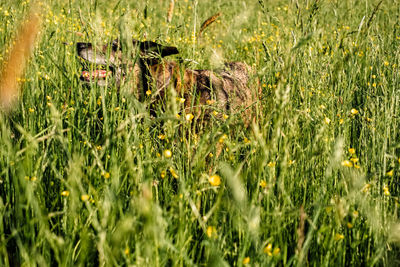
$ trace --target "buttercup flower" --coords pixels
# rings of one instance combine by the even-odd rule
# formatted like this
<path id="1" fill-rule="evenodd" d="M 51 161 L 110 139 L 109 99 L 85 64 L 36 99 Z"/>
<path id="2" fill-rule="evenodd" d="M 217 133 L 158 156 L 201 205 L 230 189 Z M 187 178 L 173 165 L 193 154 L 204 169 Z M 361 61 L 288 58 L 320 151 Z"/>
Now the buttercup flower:
<path id="1" fill-rule="evenodd" d="M 167 149 L 165 150 L 164 151 L 164 156 L 167 158 L 171 158 L 172 157 L 172 153 L 171 150 Z"/>
<path id="2" fill-rule="evenodd" d="M 219 186 L 221 184 L 221 180 L 219 176 L 217 175 L 213 175 L 211 176 L 210 176 L 208 180 L 209 180 L 209 183 L 213 186 Z"/>

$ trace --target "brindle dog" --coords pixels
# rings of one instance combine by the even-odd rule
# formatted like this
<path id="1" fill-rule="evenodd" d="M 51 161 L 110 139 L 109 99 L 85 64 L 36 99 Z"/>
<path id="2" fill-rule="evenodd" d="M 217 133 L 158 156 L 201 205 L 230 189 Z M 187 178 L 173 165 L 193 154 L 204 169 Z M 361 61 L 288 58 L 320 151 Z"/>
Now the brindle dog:
<path id="1" fill-rule="evenodd" d="M 194 70 L 185 68 L 180 64 L 174 61 L 162 60 L 167 56 L 180 53 L 176 47 L 164 46 L 154 42 L 133 40 L 133 52 L 126 56 L 126 51 L 122 49 L 119 41 L 115 39 L 112 43 L 96 47 L 90 43 L 77 43 L 77 52 L 86 67 L 81 76 L 81 80 L 88 83 L 95 82 L 101 86 L 112 84 L 113 79 L 118 88 L 124 83 L 129 83 L 128 87 L 135 96 L 140 100 L 144 99 L 148 90 L 152 90 L 152 97 L 163 100 L 166 95 L 168 89 L 171 85 L 178 95 L 185 99 L 185 113 L 192 113 L 197 117 L 202 116 L 207 120 L 211 111 L 217 109 L 221 113 L 229 115 L 239 113 L 247 127 L 253 116 L 252 107 L 254 99 L 253 95 L 248 86 L 248 68 L 246 64 L 239 62 L 227 62 L 222 70 Z M 104 67 L 99 70 L 99 66 Z"/>

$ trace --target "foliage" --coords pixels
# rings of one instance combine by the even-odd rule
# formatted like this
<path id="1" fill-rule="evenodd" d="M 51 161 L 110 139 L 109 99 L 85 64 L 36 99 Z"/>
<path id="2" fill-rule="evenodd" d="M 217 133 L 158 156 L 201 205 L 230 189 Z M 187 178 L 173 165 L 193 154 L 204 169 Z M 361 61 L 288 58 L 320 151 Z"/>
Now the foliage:
<path id="1" fill-rule="evenodd" d="M 350 1 L 331 0 L 281 1 L 176 0 L 171 21 L 167 21 L 169 1 L 145 1 L 109 0 L 32 2 L 17 0 L 0 2 L 0 62 L 5 61 L 16 31 L 30 5 L 41 6 L 43 23 L 40 38 L 21 84 L 21 96 L 17 109 L 10 115 L 1 115 L 0 162 L 0 265 L 39 265 L 86 266 L 141 265 L 152 266 L 229 265 L 280 266 L 399 265 L 400 241 L 399 200 L 400 148 L 399 11 L 399 1 Z M 243 127 L 238 117 L 232 116 L 224 120 L 212 119 L 210 126 L 194 129 L 195 121 L 178 115 L 182 106 L 173 96 L 151 117 L 147 102 L 141 103 L 122 90 L 118 95 L 116 88 L 85 87 L 79 80 L 81 65 L 76 56 L 75 43 L 81 41 L 108 42 L 117 37 L 124 41 L 132 37 L 176 46 L 180 51 L 179 59 L 189 68 L 217 68 L 223 60 L 245 61 L 252 69 L 250 86 L 254 92 L 261 90 L 256 120 L 249 129 Z M 201 23 L 218 12 L 222 14 L 198 36 Z M 223 145 L 223 152 L 217 157 L 218 143 Z"/>

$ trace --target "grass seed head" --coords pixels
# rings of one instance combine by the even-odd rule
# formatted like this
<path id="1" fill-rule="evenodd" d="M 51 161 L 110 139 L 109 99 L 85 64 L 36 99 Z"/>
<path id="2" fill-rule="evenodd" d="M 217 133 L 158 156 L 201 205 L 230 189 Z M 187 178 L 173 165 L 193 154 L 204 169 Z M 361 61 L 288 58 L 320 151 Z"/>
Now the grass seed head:
<path id="1" fill-rule="evenodd" d="M 10 110 L 18 97 L 18 81 L 22 76 L 29 58 L 33 50 L 36 38 L 40 29 L 40 18 L 36 10 L 31 10 L 25 21 L 21 26 L 19 31 L 7 57 L 7 59 L 1 68 L 0 81 L 0 108 L 6 111 Z"/>

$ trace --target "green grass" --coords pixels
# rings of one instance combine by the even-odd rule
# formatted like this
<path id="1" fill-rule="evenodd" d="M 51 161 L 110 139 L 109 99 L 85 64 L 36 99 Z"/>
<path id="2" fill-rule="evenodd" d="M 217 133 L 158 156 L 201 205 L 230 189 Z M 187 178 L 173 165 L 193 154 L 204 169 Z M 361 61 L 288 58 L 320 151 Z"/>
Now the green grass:
<path id="1" fill-rule="evenodd" d="M 37 2 L 31 5 L 43 5 L 43 26 L 40 37 L 21 84 L 21 96 L 16 109 L 9 115 L 0 115 L 0 265 L 112 266 L 116 265 L 159 266 L 241 266 L 249 256 L 249 266 L 366 266 L 399 266 L 400 242 L 399 198 L 400 190 L 400 110 L 399 49 L 400 43 L 399 0 L 385 1 L 374 11 L 379 1 L 336 0 L 314 1 L 279 1 L 177 0 L 171 24 L 166 22 L 169 1 L 90 0 L 85 3 L 71 0 L 44 4 Z M 117 94 L 116 88 L 84 87 L 79 80 L 81 64 L 76 57 L 75 43 L 79 41 L 108 42 L 117 37 L 128 40 L 131 36 L 177 46 L 188 68 L 212 68 L 218 66 L 219 58 L 246 62 L 252 69 L 250 87 L 255 91 L 262 89 L 255 123 L 247 130 L 234 115 L 224 122 L 213 120 L 211 126 L 194 131 L 189 122 L 175 117 L 180 107 L 172 98 L 152 118 L 145 102 L 141 104 L 128 94 Z M 0 62 L 4 61 L 18 27 L 31 4 L 17 0 L 0 2 Z M 193 38 L 203 21 L 218 12 L 224 14 L 198 39 Z M 224 149 L 219 158 L 215 157 L 216 145 L 225 133 Z M 221 176 L 221 185 L 213 188 L 207 179 L 214 174 Z M 172 158 L 163 154 L 167 149 L 172 151 Z"/>

